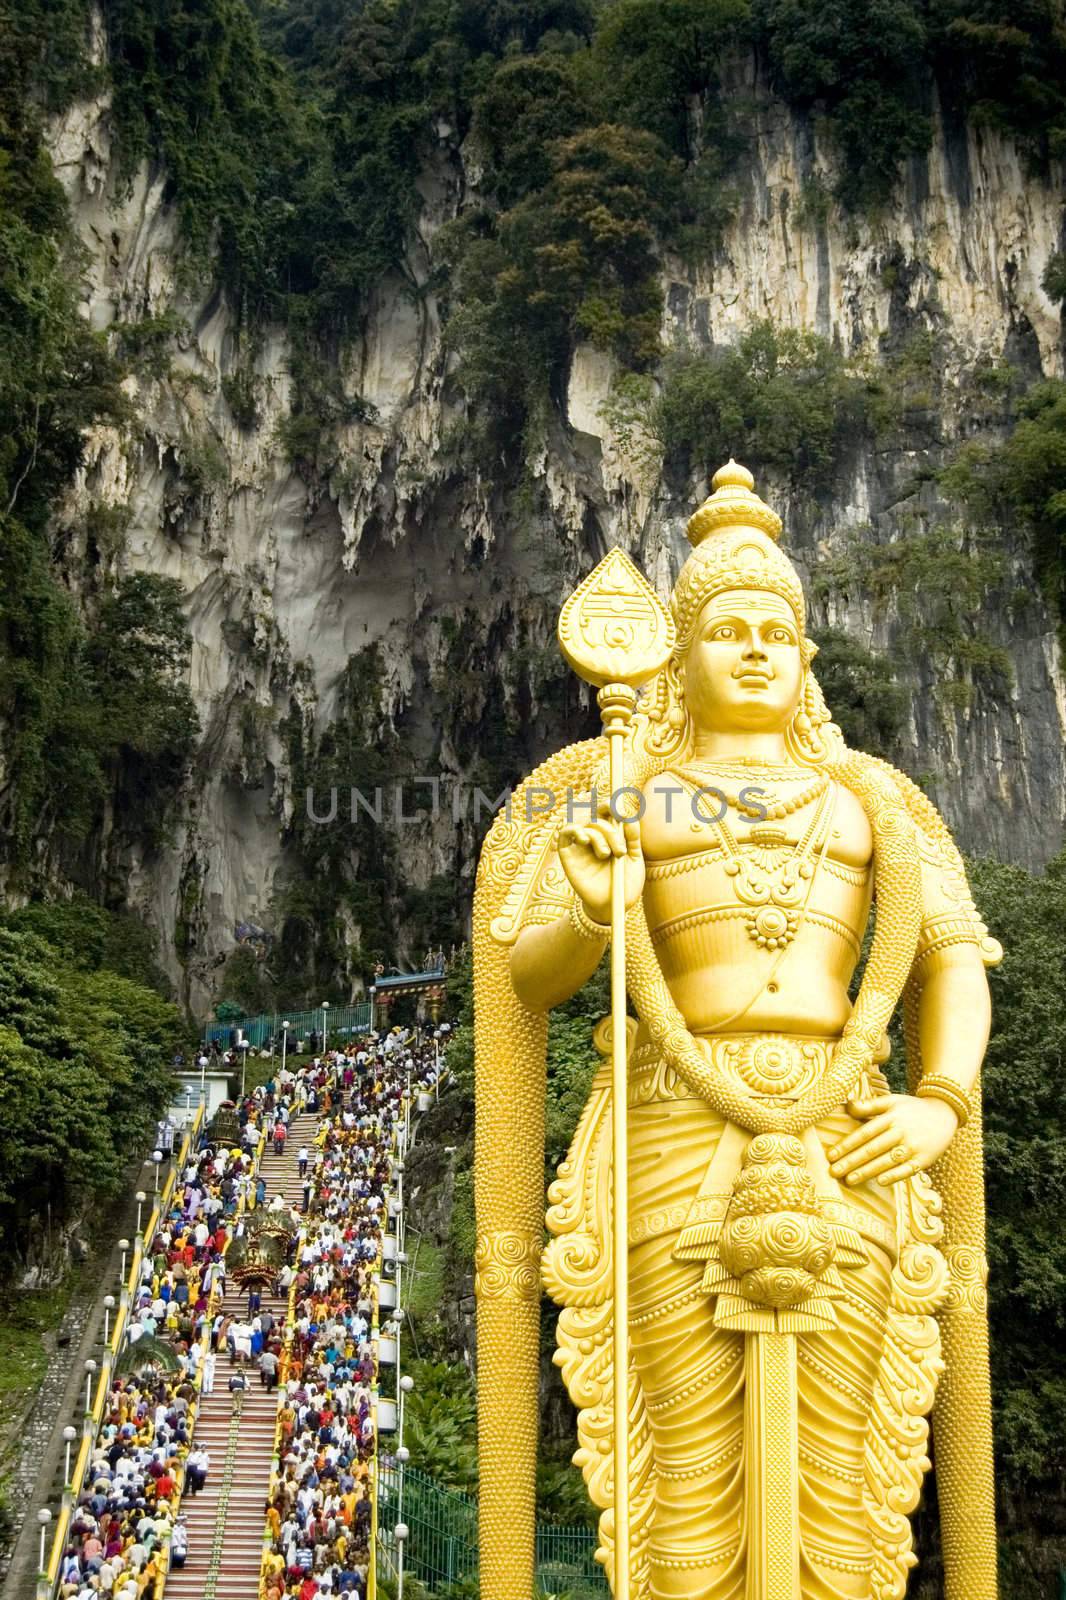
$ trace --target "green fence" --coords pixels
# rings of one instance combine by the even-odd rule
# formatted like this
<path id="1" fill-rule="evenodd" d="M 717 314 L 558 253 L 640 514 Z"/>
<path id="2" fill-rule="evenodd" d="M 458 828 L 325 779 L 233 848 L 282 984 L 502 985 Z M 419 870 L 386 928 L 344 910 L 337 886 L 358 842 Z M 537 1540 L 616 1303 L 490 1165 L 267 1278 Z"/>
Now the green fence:
<path id="1" fill-rule="evenodd" d="M 402 1519 L 409 1529 L 404 1556 L 405 1571 L 432 1593 L 448 1594 L 450 1586 L 478 1578 L 477 1501 L 462 1492 L 442 1488 L 419 1470 L 408 1467 L 404 1477 Z M 544 1525 L 537 1528 L 536 1543 L 537 1579 L 540 1594 L 576 1600 L 597 1600 L 609 1592 L 605 1574 L 595 1559 L 597 1537 L 592 1527 Z M 379 1569 L 381 1577 L 392 1580 L 396 1569 L 396 1552 L 391 1530 L 400 1517 L 398 1471 L 382 1463 L 379 1470 Z"/>
<path id="2" fill-rule="evenodd" d="M 280 1052 L 283 1021 L 288 1023 L 288 1048 L 294 1049 L 299 1041 L 307 1038 L 313 1030 L 321 1037 L 324 1019 L 329 1038 L 346 1037 L 368 1032 L 372 1025 L 372 1007 L 368 1001 L 357 1005 L 320 1007 L 304 1011 L 271 1013 L 206 1024 L 203 1033 L 205 1043 L 215 1039 L 228 1048 L 235 1040 L 238 1029 L 254 1048 L 261 1048 L 271 1039 L 275 1040 L 276 1047 Z"/>

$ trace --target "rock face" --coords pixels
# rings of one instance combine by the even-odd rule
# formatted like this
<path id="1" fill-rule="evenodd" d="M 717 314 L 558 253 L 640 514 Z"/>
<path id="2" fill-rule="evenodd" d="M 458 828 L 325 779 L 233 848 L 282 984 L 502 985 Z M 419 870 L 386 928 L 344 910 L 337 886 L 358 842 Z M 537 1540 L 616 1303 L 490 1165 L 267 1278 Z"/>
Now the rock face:
<path id="1" fill-rule="evenodd" d="M 172 312 L 179 322 L 166 374 L 129 379 L 140 423 L 124 433 L 99 429 L 60 521 L 69 531 L 66 562 L 76 587 L 89 505 L 121 510 L 126 534 L 105 557 L 116 573 L 145 569 L 181 580 L 194 642 L 191 685 L 204 729 L 198 762 L 176 807 L 175 848 L 155 857 L 115 854 L 108 865 L 160 937 L 162 956 L 193 1008 L 203 1010 L 239 920 L 277 929 L 299 864 L 291 824 L 303 805 L 293 751 L 313 778 L 317 745 L 338 714 L 343 685 L 355 685 L 366 740 L 398 753 L 396 776 L 443 775 L 440 815 L 416 825 L 381 824 L 411 886 L 443 877 L 470 882 L 479 827 L 459 812 L 473 785 L 500 778 L 591 726 L 588 708 L 558 662 L 552 631 L 561 598 L 611 542 L 630 550 L 665 595 L 684 554 L 683 522 L 707 484 L 671 482 L 601 415 L 613 376 L 611 360 L 588 346 L 575 353 L 566 408 L 526 473 L 532 489 L 519 507 L 457 468 L 454 440 L 465 416 L 446 386 L 447 360 L 433 294 L 414 296 L 400 280 L 381 282 L 340 378 L 374 418 L 338 428 L 328 462 L 292 464 L 278 435 L 291 403 L 286 330 L 273 326 L 250 345 L 217 285 L 190 282 L 162 172 L 144 167 L 123 187 L 113 161 L 107 100 L 78 104 L 50 129 L 51 151 L 89 255 L 84 310 L 97 329 Z M 857 540 L 882 550 L 952 519 L 930 476 L 955 441 L 973 431 L 968 375 L 983 361 L 1038 377 L 1062 375 L 1062 319 L 1039 285 L 1048 258 L 1063 242 L 1061 174 L 1038 182 L 999 135 L 939 124 L 930 156 L 907 166 L 896 209 L 874 221 L 823 216 L 813 199 L 833 172 L 811 129 L 751 77 L 740 86 L 753 103 L 752 155 L 737 175 L 737 203 L 712 264 L 698 271 L 664 262 L 665 341 L 698 349 L 729 343 L 759 318 L 828 335 L 845 351 L 890 356 L 923 330 L 936 352 L 940 381 L 916 428 L 888 445 L 857 445 L 829 496 L 815 502 L 770 479 L 758 487 L 784 514 L 789 545 L 806 572 L 835 575 L 812 589 L 812 629 L 841 628 L 870 649 L 904 648 L 908 706 L 901 757 L 945 811 L 963 846 L 1039 866 L 1061 845 L 1066 693 L 1055 623 L 1035 587 L 1023 540 L 1008 528 L 996 533 L 1001 570 L 961 626 L 1009 656 L 1010 673 L 946 700 L 937 688 L 952 648 L 936 648 L 944 593 L 886 594 L 847 574 Z M 454 214 L 466 182 L 462 154 L 443 144 L 424 181 L 425 212 L 407 267 L 414 283 L 427 280 L 434 232 Z M 255 392 L 255 416 L 232 407 L 236 376 Z M 914 614 L 928 622 L 920 649 L 908 645 Z"/>

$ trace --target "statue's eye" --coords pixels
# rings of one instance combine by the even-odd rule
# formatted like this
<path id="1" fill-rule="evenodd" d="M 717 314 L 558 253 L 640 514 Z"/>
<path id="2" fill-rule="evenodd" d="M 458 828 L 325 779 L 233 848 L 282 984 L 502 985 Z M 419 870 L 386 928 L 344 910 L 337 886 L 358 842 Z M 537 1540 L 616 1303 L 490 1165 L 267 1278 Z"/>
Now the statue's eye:
<path id="1" fill-rule="evenodd" d="M 714 629 L 711 635 L 712 641 L 725 640 L 733 640 L 736 636 L 736 632 L 732 625 L 726 624 L 721 624 Z"/>
<path id="2" fill-rule="evenodd" d="M 786 628 L 781 627 L 773 629 L 770 635 L 771 642 L 788 644 L 792 642 L 791 636 L 789 632 Z"/>

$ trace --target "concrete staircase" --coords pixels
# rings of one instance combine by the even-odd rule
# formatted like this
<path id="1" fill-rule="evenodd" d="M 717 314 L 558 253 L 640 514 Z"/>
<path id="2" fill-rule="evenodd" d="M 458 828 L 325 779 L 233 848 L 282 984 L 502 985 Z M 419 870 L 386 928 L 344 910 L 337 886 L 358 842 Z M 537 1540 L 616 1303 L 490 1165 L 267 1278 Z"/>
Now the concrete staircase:
<path id="1" fill-rule="evenodd" d="M 213 1595 L 219 1600 L 257 1600 L 271 1462 L 276 1425 L 278 1394 L 264 1390 L 254 1365 L 247 1367 L 252 1386 L 245 1392 L 240 1417 L 235 1420 L 233 1398 L 227 1387 L 231 1370 L 225 1349 L 218 1352 L 213 1393 L 202 1399 L 194 1430 L 194 1445 L 208 1449 L 210 1464 L 205 1488 L 197 1495 L 184 1494 L 181 1506 L 188 1531 L 188 1557 L 184 1568 L 171 1570 L 165 1586 L 166 1600 L 205 1600 L 205 1585 L 214 1573 Z M 267 1204 L 280 1192 L 289 1205 L 302 1206 L 302 1181 L 298 1175 L 297 1152 L 304 1143 L 311 1149 L 318 1117 L 307 1115 L 291 1120 L 284 1154 L 277 1158 L 269 1144 L 260 1169 L 266 1181 Z M 246 1310 L 247 1296 L 232 1284 L 224 1299 L 225 1313 L 238 1316 Z M 262 1304 L 272 1312 L 278 1325 L 284 1326 L 288 1303 L 277 1295 L 264 1295 Z M 228 1498 L 224 1511 L 219 1504 L 228 1482 Z"/>

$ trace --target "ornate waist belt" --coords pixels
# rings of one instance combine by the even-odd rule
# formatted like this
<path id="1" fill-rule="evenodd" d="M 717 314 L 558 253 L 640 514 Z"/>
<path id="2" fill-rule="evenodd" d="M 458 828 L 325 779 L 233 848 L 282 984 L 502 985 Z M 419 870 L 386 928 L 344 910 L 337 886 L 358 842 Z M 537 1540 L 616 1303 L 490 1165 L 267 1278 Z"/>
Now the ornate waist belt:
<path id="1" fill-rule="evenodd" d="M 750 1095 L 791 1100 L 799 1098 L 816 1083 L 829 1064 L 837 1040 L 764 1032 L 726 1035 L 698 1035 L 701 1046 L 710 1054 L 715 1066 L 733 1078 L 737 1088 Z M 629 1059 L 630 1104 L 643 1104 L 655 1099 L 693 1099 L 692 1091 L 676 1071 L 664 1062 L 658 1047 L 652 1043 L 638 1043 Z"/>

